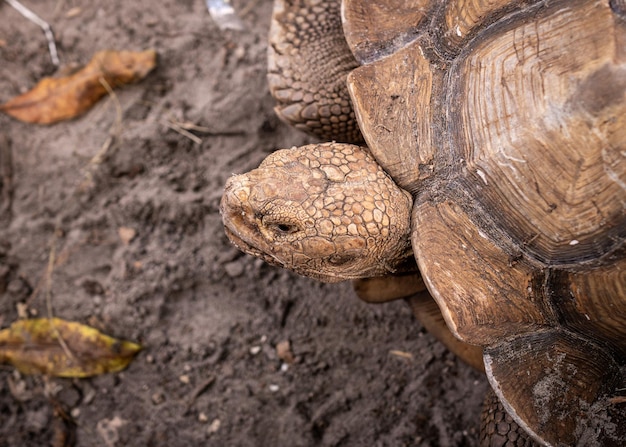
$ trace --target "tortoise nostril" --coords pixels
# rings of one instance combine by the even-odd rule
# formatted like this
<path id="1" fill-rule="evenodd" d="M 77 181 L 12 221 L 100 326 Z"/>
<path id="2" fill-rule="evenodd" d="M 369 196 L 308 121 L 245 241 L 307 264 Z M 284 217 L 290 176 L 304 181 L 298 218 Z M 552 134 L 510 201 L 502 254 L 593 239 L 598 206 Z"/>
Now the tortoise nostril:
<path id="1" fill-rule="evenodd" d="M 355 258 L 352 254 L 342 253 L 344 254 L 335 254 L 330 256 L 328 260 L 328 262 L 332 265 L 336 266 L 340 266 L 352 261 L 356 259 Z"/>

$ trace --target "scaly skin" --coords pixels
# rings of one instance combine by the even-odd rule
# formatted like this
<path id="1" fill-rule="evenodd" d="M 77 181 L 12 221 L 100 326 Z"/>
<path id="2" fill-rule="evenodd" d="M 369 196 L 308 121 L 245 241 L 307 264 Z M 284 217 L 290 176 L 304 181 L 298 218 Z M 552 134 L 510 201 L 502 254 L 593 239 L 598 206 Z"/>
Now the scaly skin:
<path id="1" fill-rule="evenodd" d="M 271 94 L 276 100 L 275 112 L 284 121 L 301 130 L 325 140 L 361 144 L 363 139 L 357 124 L 346 84 L 346 76 L 359 65 L 350 51 L 343 35 L 340 13 L 340 2 L 323 0 L 280 0 L 275 2 L 274 12 L 269 35 L 268 62 L 268 82 Z"/>
<path id="2" fill-rule="evenodd" d="M 348 144 L 326 143 L 278 151 L 269 156 L 256 170 L 229 178 L 221 203 L 221 211 L 227 234 L 233 243 L 244 252 L 261 258 L 268 262 L 326 282 L 336 282 L 350 279 L 380 276 L 406 269 L 406 265 L 412 265 L 412 250 L 410 244 L 410 217 L 412 199 L 409 193 L 399 188 L 377 164 L 366 148 Z"/>

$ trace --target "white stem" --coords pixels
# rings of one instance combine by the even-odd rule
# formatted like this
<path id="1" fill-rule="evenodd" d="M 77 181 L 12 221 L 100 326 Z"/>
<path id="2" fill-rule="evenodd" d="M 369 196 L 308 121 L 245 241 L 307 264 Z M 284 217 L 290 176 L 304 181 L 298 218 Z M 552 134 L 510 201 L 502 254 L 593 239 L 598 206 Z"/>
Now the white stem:
<path id="1" fill-rule="evenodd" d="M 59 66 L 60 63 L 55 42 L 53 33 L 50 25 L 29 9 L 18 1 L 16 0 L 4 0 L 26 18 L 36 24 L 43 29 L 46 38 L 48 42 L 48 46 L 52 61 L 55 66 Z"/>

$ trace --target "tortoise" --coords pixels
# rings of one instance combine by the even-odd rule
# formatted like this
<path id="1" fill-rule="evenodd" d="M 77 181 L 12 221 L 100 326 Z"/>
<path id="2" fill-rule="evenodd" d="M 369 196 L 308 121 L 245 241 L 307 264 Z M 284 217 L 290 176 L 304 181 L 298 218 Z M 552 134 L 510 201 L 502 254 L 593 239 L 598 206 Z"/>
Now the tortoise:
<path id="1" fill-rule="evenodd" d="M 243 251 L 307 276 L 330 282 L 355 279 L 368 299 L 383 301 L 417 291 L 420 298 L 413 301 L 419 315 L 428 294 L 455 340 L 447 343 L 471 361 L 479 353 L 492 388 L 509 417 L 536 441 L 545 445 L 623 445 L 626 438 L 625 378 L 626 355 L 626 0 L 433 0 L 355 1 L 277 0 L 270 35 L 269 81 L 279 117 L 329 142 L 276 151 L 254 171 L 229 178 L 220 207 L 228 237 Z"/>

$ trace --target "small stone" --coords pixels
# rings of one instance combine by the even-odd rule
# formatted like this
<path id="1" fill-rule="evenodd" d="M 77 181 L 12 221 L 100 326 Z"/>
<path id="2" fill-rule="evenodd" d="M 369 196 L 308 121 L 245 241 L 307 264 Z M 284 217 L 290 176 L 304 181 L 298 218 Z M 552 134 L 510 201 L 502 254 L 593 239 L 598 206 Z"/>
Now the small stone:
<path id="1" fill-rule="evenodd" d="M 242 46 L 238 46 L 234 51 L 234 56 L 238 61 L 243 60 L 246 55 L 246 48 Z"/>
<path id="2" fill-rule="evenodd" d="M 70 8 L 65 14 L 65 17 L 68 18 L 72 18 L 77 16 L 81 14 L 82 10 L 82 8 L 78 7 L 72 7 L 74 8 Z"/>
<path id="3" fill-rule="evenodd" d="M 158 405 L 164 402 L 165 400 L 165 398 L 163 394 L 159 392 L 155 393 L 151 396 L 151 399 L 154 405 Z"/>
<path id="4" fill-rule="evenodd" d="M 20 402 L 24 402 L 30 400 L 33 396 L 33 392 L 27 389 L 26 382 L 19 376 L 16 377 L 14 373 L 14 377 L 9 377 L 7 383 L 8 381 L 9 390 L 14 399 Z"/>
<path id="5" fill-rule="evenodd" d="M 270 384 L 268 388 L 269 388 L 270 392 L 274 393 L 279 391 L 280 387 L 278 385 L 274 384 Z"/>
<path id="6" fill-rule="evenodd" d="M 190 379 L 189 375 L 184 374 L 179 377 L 179 381 L 184 384 L 188 384 L 190 383 Z"/>
<path id="7" fill-rule="evenodd" d="M 127 421 L 122 419 L 118 416 L 116 416 L 111 419 L 103 419 L 98 422 L 96 426 L 97 433 L 98 433 L 104 442 L 104 445 L 109 446 L 114 446 L 118 445 L 119 439 L 119 429 L 126 425 Z"/>
<path id="8" fill-rule="evenodd" d="M 198 415 L 198 421 L 201 422 L 208 422 L 208 417 L 204 412 L 200 412 Z"/>
<path id="9" fill-rule="evenodd" d="M 224 268 L 228 276 L 234 278 L 241 276 L 244 272 L 244 267 L 241 262 L 235 261 L 234 262 L 230 262 L 224 265 Z"/>
<path id="10" fill-rule="evenodd" d="M 256 355 L 261 351 L 261 347 L 259 346 L 252 346 L 249 351 L 251 355 Z"/>
<path id="11" fill-rule="evenodd" d="M 291 350 L 291 345 L 289 340 L 284 340 L 276 344 L 276 348 L 277 356 L 287 364 L 291 364 L 295 362 L 294 356 Z"/>
<path id="12" fill-rule="evenodd" d="M 18 313 L 18 318 L 23 319 L 29 318 L 28 317 L 28 305 L 24 303 L 19 303 L 19 301 L 16 305 L 17 315 Z"/>
<path id="13" fill-rule="evenodd" d="M 137 232 L 134 228 L 128 227 L 119 227 L 118 230 L 118 234 L 120 238 L 124 245 L 129 245 L 131 241 L 135 238 Z"/>
<path id="14" fill-rule="evenodd" d="M 221 421 L 218 419 L 214 419 L 209 426 L 207 430 L 208 435 L 209 434 L 213 434 L 216 433 L 219 429 L 221 425 Z"/>

